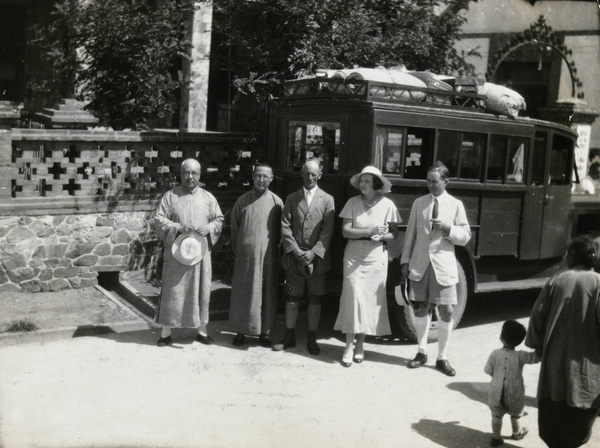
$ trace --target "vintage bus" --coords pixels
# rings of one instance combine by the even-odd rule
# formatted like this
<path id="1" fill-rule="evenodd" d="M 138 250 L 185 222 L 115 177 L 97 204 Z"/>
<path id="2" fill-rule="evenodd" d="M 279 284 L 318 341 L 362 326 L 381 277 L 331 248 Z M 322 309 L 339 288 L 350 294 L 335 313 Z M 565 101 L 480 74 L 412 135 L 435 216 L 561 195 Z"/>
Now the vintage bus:
<path id="1" fill-rule="evenodd" d="M 456 254 L 459 261 L 459 302 L 455 312 L 455 326 L 461 319 L 469 293 L 541 287 L 550 276 L 558 271 L 571 232 L 569 214 L 576 133 L 562 125 L 523 117 L 513 118 L 486 113 L 482 106 L 483 98 L 474 93 L 414 87 L 352 79 L 314 78 L 286 82 L 281 97 L 272 104 L 269 115 L 268 158 L 274 167 L 277 179 L 273 188 L 283 197 L 301 187 L 300 168 L 307 159 L 315 158 L 321 161 L 324 173 L 319 186 L 334 196 L 337 210 L 341 210 L 348 198 L 359 193 L 349 183 L 350 177 L 367 165 L 377 166 L 393 185 L 390 196 L 401 214 L 400 238 L 389 246 L 391 268 L 388 276 L 389 290 L 393 292 L 399 281 L 398 260 L 412 203 L 418 197 L 426 193 L 426 169 L 436 160 L 442 160 L 450 170 L 449 192 L 463 201 L 472 231 L 472 238 L 466 247 L 456 247 Z M 415 337 L 413 309 L 396 305 L 392 294 L 390 318 L 395 316 L 400 327 L 410 339 Z M 332 248 L 335 267 L 331 279 L 334 290 L 336 278 L 341 281 L 341 263 L 344 245 L 339 222 Z M 437 339 L 435 315 L 430 338 Z"/>

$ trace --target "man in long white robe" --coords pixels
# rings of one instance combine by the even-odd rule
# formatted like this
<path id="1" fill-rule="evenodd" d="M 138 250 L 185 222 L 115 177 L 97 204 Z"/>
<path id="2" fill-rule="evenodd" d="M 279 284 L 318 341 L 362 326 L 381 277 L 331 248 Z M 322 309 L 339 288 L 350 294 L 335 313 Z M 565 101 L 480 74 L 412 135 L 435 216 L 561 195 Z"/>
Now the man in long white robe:
<path id="1" fill-rule="evenodd" d="M 214 342 L 207 332 L 212 275 L 211 249 L 217 241 L 222 230 L 223 216 L 215 196 L 199 187 L 201 166 L 195 159 L 187 159 L 181 165 L 181 185 L 164 194 L 155 214 L 155 225 L 158 237 L 164 244 L 164 258 L 161 293 L 155 318 L 155 322 L 163 326 L 162 333 L 157 345 L 164 346 L 171 343 L 171 327 L 193 327 L 198 329 L 197 341 L 209 345 Z M 193 232 L 207 238 L 208 248 L 201 261 L 193 265 L 182 264 L 174 258 L 171 249 L 178 235 Z"/>

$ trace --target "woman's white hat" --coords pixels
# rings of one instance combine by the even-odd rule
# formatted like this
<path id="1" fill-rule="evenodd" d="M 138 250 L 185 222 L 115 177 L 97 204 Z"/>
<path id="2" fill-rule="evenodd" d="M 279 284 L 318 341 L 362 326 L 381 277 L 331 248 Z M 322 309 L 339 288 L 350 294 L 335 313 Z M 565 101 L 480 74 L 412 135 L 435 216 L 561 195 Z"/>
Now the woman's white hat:
<path id="1" fill-rule="evenodd" d="M 191 232 L 180 235 L 173 244 L 172 249 L 172 253 L 175 259 L 180 263 L 184 265 L 194 265 L 200 262 L 206 253 L 208 246 L 206 238 L 195 233 Z"/>
<path id="2" fill-rule="evenodd" d="M 354 175 L 350 180 L 351 185 L 356 188 L 360 190 L 359 183 L 359 179 L 362 174 L 370 174 L 379 178 L 383 182 L 383 187 L 378 191 L 383 194 L 389 193 L 391 190 L 391 182 L 383 176 L 380 170 L 373 166 L 365 166 L 361 172 Z"/>

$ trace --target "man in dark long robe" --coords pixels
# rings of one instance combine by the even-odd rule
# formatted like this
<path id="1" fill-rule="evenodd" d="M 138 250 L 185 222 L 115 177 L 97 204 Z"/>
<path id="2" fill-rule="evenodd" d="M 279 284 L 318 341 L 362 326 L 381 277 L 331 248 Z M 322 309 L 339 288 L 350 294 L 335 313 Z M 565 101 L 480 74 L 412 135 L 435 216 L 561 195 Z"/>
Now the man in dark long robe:
<path id="1" fill-rule="evenodd" d="M 164 260 L 161 292 L 155 322 L 163 326 L 159 346 L 171 344 L 171 327 L 193 327 L 198 329 L 197 341 L 210 346 L 213 342 L 207 331 L 212 276 L 211 249 L 218 239 L 222 230 L 223 216 L 215 196 L 199 187 L 201 167 L 195 159 L 187 159 L 182 163 L 181 170 L 182 184 L 167 192 L 162 198 L 155 214 L 155 225 L 158 237 L 164 244 Z M 192 265 L 183 264 L 176 260 L 172 253 L 172 246 L 178 235 L 194 232 L 207 238 L 208 249 L 199 263 Z"/>
<path id="2" fill-rule="evenodd" d="M 260 164 L 255 167 L 253 175 L 253 189 L 239 197 L 232 210 L 231 219 L 231 239 L 235 257 L 231 293 L 229 319 L 229 329 L 236 333 L 233 343 L 238 347 L 244 343 L 246 335 L 259 335 L 260 344 L 265 347 L 271 347 L 271 341 L 269 335 L 273 325 L 277 306 L 279 261 L 278 254 L 278 247 L 280 239 L 280 226 L 283 201 L 268 188 L 273 178 L 272 168 L 266 164 Z"/>

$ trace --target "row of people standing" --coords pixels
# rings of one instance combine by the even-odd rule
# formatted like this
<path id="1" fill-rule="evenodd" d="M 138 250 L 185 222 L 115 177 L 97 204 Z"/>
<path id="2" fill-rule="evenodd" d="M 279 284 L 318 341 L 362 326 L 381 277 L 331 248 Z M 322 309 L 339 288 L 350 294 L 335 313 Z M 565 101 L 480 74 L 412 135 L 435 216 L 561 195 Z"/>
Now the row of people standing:
<path id="1" fill-rule="evenodd" d="M 308 301 L 308 327 L 307 350 L 314 355 L 320 354 L 316 333 L 319 323 L 322 299 L 326 294 L 326 274 L 331 268 L 329 249 L 334 228 L 335 214 L 333 197 L 317 186 L 323 170 L 317 161 L 309 160 L 302 168 L 303 187 L 287 197 L 285 203 L 268 188 L 274 176 L 272 168 L 266 164 L 257 164 L 253 173 L 253 189 L 239 197 L 231 212 L 231 240 L 235 258 L 230 302 L 229 327 L 236 334 L 232 343 L 237 346 L 244 344 L 247 335 L 258 336 L 261 345 L 280 351 L 296 346 L 295 328 L 298 315 L 299 299 L 306 294 Z M 401 219 L 395 204 L 383 195 L 391 191 L 391 184 L 376 167 L 368 166 L 351 178 L 349 183 L 361 193 L 349 199 L 341 211 L 343 237 L 348 240 L 344 253 L 343 285 L 339 311 L 334 327 L 347 336 L 341 364 L 346 367 L 364 360 L 364 336 L 390 334 L 386 295 L 388 255 L 386 243 L 397 238 Z M 171 327 L 198 327 L 198 342 L 209 344 L 213 342 L 206 329 L 210 291 L 210 249 L 220 235 L 223 216 L 214 196 L 199 187 L 200 164 L 191 158 L 182 164 L 182 185 L 165 194 L 155 216 L 158 236 L 166 244 L 162 291 L 155 322 L 163 326 L 159 346 L 170 344 Z M 427 363 L 426 345 L 432 307 L 437 304 L 441 314 L 439 351 L 436 367 L 449 376 L 456 374 L 445 356 L 453 325 L 452 314 L 456 300 L 457 269 L 453 245 L 465 245 L 470 239 L 470 230 L 463 204 L 446 192 L 449 174 L 447 168 L 439 161 L 427 171 L 429 194 L 416 200 L 411 210 L 402 257 L 402 281 L 411 280 L 410 298 L 417 315 L 416 322 L 419 351 L 408 367 L 417 368 Z M 283 251 L 281 262 L 285 271 L 286 313 L 286 333 L 282 340 L 273 345 L 271 336 L 277 303 L 280 240 Z M 173 256 L 182 248 L 175 243 L 187 235 L 195 243 L 197 235 L 206 237 L 208 247 L 200 261 L 194 265 Z M 200 290 L 200 301 L 195 300 L 194 291 Z"/>

